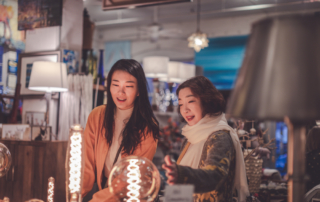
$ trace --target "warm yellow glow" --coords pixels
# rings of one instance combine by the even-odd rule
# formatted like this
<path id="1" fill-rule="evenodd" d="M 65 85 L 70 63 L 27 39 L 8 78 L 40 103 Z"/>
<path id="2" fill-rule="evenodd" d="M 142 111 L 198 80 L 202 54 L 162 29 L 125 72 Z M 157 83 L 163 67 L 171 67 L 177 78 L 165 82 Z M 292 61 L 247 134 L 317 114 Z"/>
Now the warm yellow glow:
<path id="1" fill-rule="evenodd" d="M 69 185 L 70 193 L 75 193 L 80 192 L 81 178 L 81 167 L 82 161 L 81 157 L 82 149 L 81 151 L 82 145 L 82 137 L 80 132 L 75 131 L 70 138 L 71 142 L 70 143 L 70 158 L 69 165 L 70 169 L 69 174 L 70 174 L 69 181 Z"/>
<path id="2" fill-rule="evenodd" d="M 74 125 L 72 129 L 75 130 L 81 130 L 81 128 L 82 130 L 81 125 Z"/>
<path id="3" fill-rule="evenodd" d="M 206 34 L 199 31 L 199 32 L 194 33 L 190 36 L 189 36 L 188 40 L 189 42 L 188 46 L 192 48 L 194 48 L 195 51 L 198 52 L 202 49 L 206 47 L 208 47 L 208 42 L 209 42 L 207 38 L 207 36 Z"/>
<path id="4" fill-rule="evenodd" d="M 140 177 L 141 177 L 139 167 L 136 163 L 140 160 L 136 159 L 130 159 L 130 163 L 127 167 L 128 170 L 127 177 L 130 178 L 126 181 L 130 184 L 127 187 L 128 191 L 129 190 L 126 195 L 130 198 L 126 201 L 129 202 L 140 202 L 139 198 L 138 198 L 140 194 L 139 191 L 141 187 L 137 184 L 139 184 L 141 180 Z"/>
<path id="5" fill-rule="evenodd" d="M 48 195 L 47 200 L 49 202 L 53 202 L 54 200 L 53 201 L 54 197 L 53 199 L 54 195 L 54 178 L 52 177 L 51 176 L 48 180 L 48 193 L 47 191 Z"/>

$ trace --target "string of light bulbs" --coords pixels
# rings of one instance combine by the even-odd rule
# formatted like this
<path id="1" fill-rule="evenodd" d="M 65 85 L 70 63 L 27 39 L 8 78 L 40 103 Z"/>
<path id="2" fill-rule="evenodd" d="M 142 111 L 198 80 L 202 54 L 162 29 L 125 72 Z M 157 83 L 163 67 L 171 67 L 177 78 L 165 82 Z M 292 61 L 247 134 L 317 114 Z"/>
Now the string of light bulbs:
<path id="1" fill-rule="evenodd" d="M 81 152 L 82 144 L 82 137 L 80 132 L 74 132 L 70 139 L 71 139 L 70 148 L 70 168 L 69 175 L 70 173 L 69 181 L 69 185 L 70 193 L 75 193 L 80 192 L 81 178 L 81 164 L 82 164 L 81 160 L 81 156 L 82 150 Z"/>
<path id="2" fill-rule="evenodd" d="M 47 194 L 48 194 L 47 198 L 47 202 L 53 202 L 54 200 L 54 183 L 55 179 L 52 177 L 51 176 L 48 180 L 48 189 Z"/>

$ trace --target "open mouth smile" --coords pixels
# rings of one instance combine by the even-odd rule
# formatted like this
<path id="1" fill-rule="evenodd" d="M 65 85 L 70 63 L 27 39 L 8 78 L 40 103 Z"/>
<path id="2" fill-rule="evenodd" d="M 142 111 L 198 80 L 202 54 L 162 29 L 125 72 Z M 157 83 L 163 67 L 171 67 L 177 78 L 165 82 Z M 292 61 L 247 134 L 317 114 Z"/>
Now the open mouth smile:
<path id="1" fill-rule="evenodd" d="M 125 102 L 126 100 L 127 99 L 123 99 L 117 98 L 117 101 L 121 103 Z"/>
<path id="2" fill-rule="evenodd" d="M 187 121 L 189 122 L 193 120 L 195 116 L 186 116 Z"/>

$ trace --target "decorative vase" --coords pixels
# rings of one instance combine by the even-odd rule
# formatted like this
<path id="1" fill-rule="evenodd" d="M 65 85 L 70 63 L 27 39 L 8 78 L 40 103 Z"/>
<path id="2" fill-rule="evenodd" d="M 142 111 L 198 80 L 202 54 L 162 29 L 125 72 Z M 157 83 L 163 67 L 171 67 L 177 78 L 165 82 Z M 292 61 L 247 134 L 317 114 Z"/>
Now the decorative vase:
<path id="1" fill-rule="evenodd" d="M 249 185 L 248 183 L 250 193 L 258 193 L 260 188 L 262 172 L 262 166 L 263 160 L 258 158 L 258 156 L 254 157 L 255 156 L 251 156 L 245 161 L 246 173 L 249 181 Z M 245 149 L 244 152 L 244 159 L 251 151 L 251 149 Z"/>

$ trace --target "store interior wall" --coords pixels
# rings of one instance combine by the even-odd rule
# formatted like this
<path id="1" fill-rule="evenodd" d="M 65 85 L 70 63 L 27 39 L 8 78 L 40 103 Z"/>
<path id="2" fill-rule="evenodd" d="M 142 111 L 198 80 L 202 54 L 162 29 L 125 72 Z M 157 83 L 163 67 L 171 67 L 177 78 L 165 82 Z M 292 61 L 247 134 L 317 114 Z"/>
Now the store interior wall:
<path id="1" fill-rule="evenodd" d="M 25 53 L 47 51 L 53 51 L 57 50 L 66 49 L 77 51 L 81 54 L 82 46 L 83 8 L 83 0 L 63 0 L 62 26 L 58 26 L 42 28 L 38 28 L 33 30 L 28 30 L 26 33 L 26 44 Z M 22 108 L 23 108 L 22 118 L 22 122 L 25 123 L 25 109 L 33 111 L 42 112 L 46 112 L 46 104 L 45 99 L 27 99 L 27 98 L 23 100 Z M 49 124 L 52 128 L 52 134 L 56 135 L 57 133 L 58 102 L 58 99 L 51 99 L 50 103 L 49 116 Z"/>

